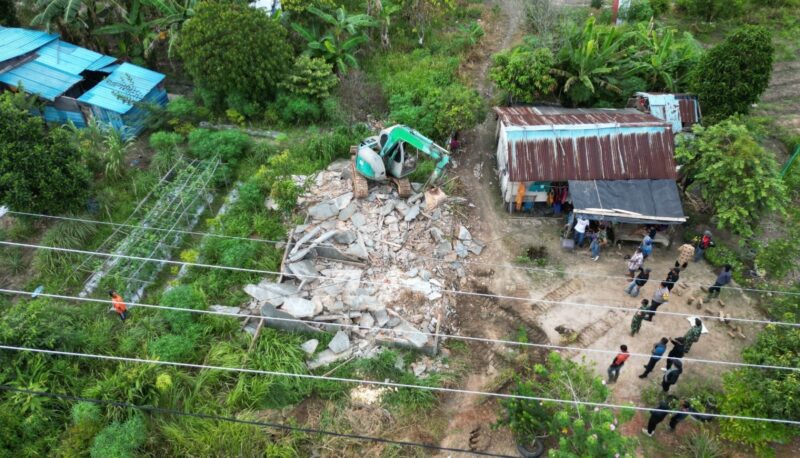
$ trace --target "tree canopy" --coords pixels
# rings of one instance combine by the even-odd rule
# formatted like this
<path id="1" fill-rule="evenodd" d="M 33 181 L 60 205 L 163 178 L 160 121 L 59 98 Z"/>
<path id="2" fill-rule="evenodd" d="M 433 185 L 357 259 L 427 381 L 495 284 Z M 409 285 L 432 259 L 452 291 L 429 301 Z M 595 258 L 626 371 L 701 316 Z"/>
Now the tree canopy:
<path id="1" fill-rule="evenodd" d="M 695 139 L 685 139 L 676 149 L 676 158 L 684 167 L 682 172 L 700 188 L 703 198 L 714 207 L 719 226 L 745 237 L 751 236 L 758 218 L 764 210 L 782 210 L 788 202 L 786 187 L 779 175 L 779 169 L 774 156 L 759 145 L 752 133 L 734 117 L 707 128 L 695 126 Z"/>
<path id="2" fill-rule="evenodd" d="M 241 99 L 247 102 L 256 103 L 274 96 L 278 84 L 283 78 L 288 69 L 287 62 L 291 62 L 292 50 L 289 44 L 287 31 L 277 22 L 262 11 L 237 2 L 204 2 L 195 11 L 195 16 L 184 24 L 179 40 L 178 49 L 187 71 L 212 107 L 221 108 L 224 99 Z"/>
<path id="3" fill-rule="evenodd" d="M 47 131 L 43 120 L 16 106 L 10 92 L 0 96 L 0 194 L 3 204 L 9 205 L 13 210 L 39 212 L 54 214 L 79 208 L 83 204 L 89 188 L 90 175 L 82 160 L 81 156 L 68 131 L 62 127 Z"/>
<path id="4" fill-rule="evenodd" d="M 708 122 L 715 122 L 737 113 L 747 113 L 751 105 L 756 102 L 768 86 L 772 69 L 774 50 L 770 33 L 764 27 L 747 25 L 737 29 L 720 44 L 711 49 L 703 56 L 693 72 L 691 79 L 691 90 L 699 96 L 704 116 Z"/>

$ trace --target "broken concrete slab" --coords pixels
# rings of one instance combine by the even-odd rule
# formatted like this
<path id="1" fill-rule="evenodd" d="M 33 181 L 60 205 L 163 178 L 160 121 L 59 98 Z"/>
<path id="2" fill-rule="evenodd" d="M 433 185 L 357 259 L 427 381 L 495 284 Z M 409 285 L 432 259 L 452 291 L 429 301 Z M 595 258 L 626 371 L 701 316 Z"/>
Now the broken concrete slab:
<path id="1" fill-rule="evenodd" d="M 337 354 L 330 350 L 324 350 L 319 353 L 314 360 L 307 362 L 308 370 L 312 370 L 323 367 L 348 358 L 352 355 L 352 349 Z"/>
<path id="2" fill-rule="evenodd" d="M 367 221 L 365 216 L 360 212 L 355 212 L 350 218 L 350 220 L 354 226 L 354 227 L 359 228 L 365 225 Z"/>
<path id="3" fill-rule="evenodd" d="M 311 252 L 316 254 L 316 256 L 336 260 L 360 263 L 360 259 L 354 256 L 351 256 L 346 254 L 334 247 L 324 246 L 316 246 Z"/>
<path id="4" fill-rule="evenodd" d="M 437 243 L 441 243 L 444 242 L 445 238 L 444 239 L 444 234 L 439 228 L 435 227 L 431 227 L 429 231 L 430 234 Z"/>
<path id="5" fill-rule="evenodd" d="M 313 355 L 319 343 L 319 340 L 315 339 L 311 339 L 307 341 L 300 345 L 300 348 L 309 356 Z"/>
<path id="6" fill-rule="evenodd" d="M 289 314 L 276 308 L 276 307 L 268 303 L 261 307 L 260 314 L 266 318 L 279 318 L 279 320 L 271 320 L 267 319 L 264 321 L 264 325 L 274 328 L 292 332 L 308 332 L 317 333 L 319 330 L 304 323 L 293 321 L 282 321 L 285 320 L 295 320 L 296 318 Z"/>
<path id="7" fill-rule="evenodd" d="M 357 243 L 352 243 L 345 252 L 345 254 L 356 257 L 360 259 L 368 259 L 369 257 L 366 249 Z"/>
<path id="8" fill-rule="evenodd" d="M 409 222 L 413 221 L 420 213 L 420 205 L 418 204 L 410 208 L 404 217 L 404 221 Z"/>
<path id="9" fill-rule="evenodd" d="M 338 215 L 339 211 L 340 210 L 336 201 L 332 200 L 327 200 L 313 206 L 308 209 L 308 213 L 310 217 L 316 220 L 324 220 L 332 217 Z"/>
<path id="10" fill-rule="evenodd" d="M 351 345 L 349 337 L 346 333 L 342 331 L 338 331 L 330 342 L 328 348 L 333 352 L 337 354 L 342 353 L 350 349 Z"/>
<path id="11" fill-rule="evenodd" d="M 334 201 L 336 203 L 338 210 L 342 210 L 348 206 L 351 202 L 353 198 L 353 192 L 348 192 L 335 198 Z"/>
<path id="12" fill-rule="evenodd" d="M 357 324 L 363 328 L 371 328 L 375 325 L 375 320 L 371 313 L 365 312 L 367 313 L 362 313 L 360 318 Z"/>
<path id="13" fill-rule="evenodd" d="M 355 232 L 348 230 L 344 231 L 339 231 L 335 236 L 334 234 L 333 240 L 337 243 L 347 245 L 351 244 L 357 240 L 357 236 Z"/>
<path id="14" fill-rule="evenodd" d="M 352 215 L 358 210 L 358 206 L 355 202 L 351 202 L 350 204 L 339 212 L 338 219 L 340 221 L 346 221 L 351 218 Z"/>
<path id="15" fill-rule="evenodd" d="M 408 322 L 401 319 L 401 323 L 393 328 L 397 331 L 396 335 L 409 341 L 415 348 L 423 348 L 428 342 L 428 336 L 422 333 Z"/>
<path id="16" fill-rule="evenodd" d="M 477 255 L 480 255 L 485 246 L 485 244 L 484 243 L 474 239 L 472 240 L 464 243 L 468 250 L 473 253 Z"/>
<path id="17" fill-rule="evenodd" d="M 208 308 L 212 311 L 220 313 L 231 314 L 237 314 L 241 313 L 241 308 L 232 306 L 212 305 Z"/>
<path id="18" fill-rule="evenodd" d="M 335 230 L 329 230 L 315 239 L 307 248 L 301 249 L 292 255 L 289 256 L 289 262 L 293 262 L 298 261 L 302 259 L 313 249 L 320 244 L 324 243 L 339 232 Z"/>
<path id="19" fill-rule="evenodd" d="M 447 256 L 452 250 L 452 244 L 448 241 L 444 241 L 438 244 L 434 250 L 434 257 L 441 258 Z"/>
<path id="20" fill-rule="evenodd" d="M 310 318 L 322 311 L 320 306 L 319 307 L 309 300 L 296 297 L 290 297 L 285 299 L 283 305 L 281 306 L 281 310 L 291 315 L 295 318 Z M 316 309 L 320 308 L 320 310 Z"/>
<path id="21" fill-rule="evenodd" d="M 389 317 L 388 313 L 385 308 L 377 310 L 373 312 L 373 316 L 378 327 L 382 327 L 386 325 L 389 321 Z"/>
<path id="22" fill-rule="evenodd" d="M 390 200 L 379 209 L 379 214 L 384 217 L 389 215 L 395 208 L 396 204 L 396 201 L 392 200 Z"/>
<path id="23" fill-rule="evenodd" d="M 455 242 L 455 251 L 458 257 L 460 258 L 464 258 L 468 256 L 469 252 L 466 246 L 459 240 Z"/>
<path id="24" fill-rule="evenodd" d="M 286 297 L 294 296 L 298 294 L 298 290 L 295 285 L 288 283 L 274 283 L 264 280 L 257 285 L 249 284 L 245 286 L 244 291 L 259 302 L 268 302 L 277 306 L 283 304 Z"/>
<path id="25" fill-rule="evenodd" d="M 465 226 L 461 225 L 459 229 L 458 239 L 464 241 L 468 240 L 472 240 L 472 237 L 470 233 Z"/>
<path id="26" fill-rule="evenodd" d="M 318 273 L 314 267 L 314 265 L 311 261 L 307 260 L 299 261 L 287 264 L 288 270 L 294 275 L 301 279 L 305 277 L 310 279 L 318 276 Z"/>

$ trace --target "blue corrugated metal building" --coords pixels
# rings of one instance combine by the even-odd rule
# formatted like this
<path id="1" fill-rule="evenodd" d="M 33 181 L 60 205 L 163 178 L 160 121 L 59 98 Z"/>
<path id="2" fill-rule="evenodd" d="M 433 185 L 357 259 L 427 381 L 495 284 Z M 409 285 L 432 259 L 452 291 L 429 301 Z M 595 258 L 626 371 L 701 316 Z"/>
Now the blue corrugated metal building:
<path id="1" fill-rule="evenodd" d="M 35 94 L 46 102 L 42 114 L 48 123 L 64 123 L 71 122 L 78 127 L 85 127 L 90 118 L 117 129 L 127 138 L 137 135 L 145 128 L 148 112 L 141 104 L 167 105 L 167 95 L 163 86 L 164 75 L 129 63 L 120 63 L 118 59 L 59 40 L 57 35 L 34 30 L 0 27 L 0 83 L 12 89 L 22 87 L 26 93 Z"/>

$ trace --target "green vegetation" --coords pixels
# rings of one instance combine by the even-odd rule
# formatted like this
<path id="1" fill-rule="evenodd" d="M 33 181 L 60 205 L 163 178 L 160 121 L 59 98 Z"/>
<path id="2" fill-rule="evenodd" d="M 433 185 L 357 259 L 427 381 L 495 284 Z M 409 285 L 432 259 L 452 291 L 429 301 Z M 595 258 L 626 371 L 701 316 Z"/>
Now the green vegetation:
<path id="1" fill-rule="evenodd" d="M 83 159 L 68 130 L 64 128 L 46 130 L 42 119 L 30 116 L 26 110 L 17 107 L 14 96 L 7 92 L 0 96 L 0 193 L 5 204 L 18 211 L 57 213 L 73 210 L 82 207 L 85 203 L 90 176 L 85 167 Z"/>
<path id="2" fill-rule="evenodd" d="M 699 187 L 705 200 L 714 207 L 718 225 L 746 237 L 752 236 L 755 223 L 764 211 L 782 211 L 788 201 L 786 188 L 779 175 L 778 166 L 773 156 L 761 147 L 747 127 L 732 118 L 707 128 L 695 127 L 695 138 L 683 141 L 676 150 L 676 158 L 685 168 L 682 172 Z"/>
<path id="3" fill-rule="evenodd" d="M 244 2 L 201 2 L 196 9 L 194 16 L 182 28 L 178 49 L 188 73 L 198 87 L 206 105 L 215 109 L 229 107 L 246 116 L 252 116 L 260 112 L 263 103 L 274 95 L 286 69 L 286 63 L 291 60 L 292 51 L 287 40 L 287 32 L 279 23 L 260 10 L 251 8 Z"/>
<path id="4" fill-rule="evenodd" d="M 731 33 L 724 41 L 707 52 L 693 71 L 691 87 L 700 99 L 704 117 L 708 123 L 717 122 L 731 115 L 739 113 L 748 113 L 751 104 L 755 103 L 768 86 L 772 69 L 774 50 L 769 32 L 763 27 L 745 26 Z"/>
<path id="5" fill-rule="evenodd" d="M 531 49 L 526 46 L 519 46 L 494 55 L 490 76 L 496 85 L 507 93 L 509 102 L 531 103 L 554 92 L 556 88 L 556 82 L 551 73 L 554 63 L 554 58 L 552 52 L 546 48 Z"/>

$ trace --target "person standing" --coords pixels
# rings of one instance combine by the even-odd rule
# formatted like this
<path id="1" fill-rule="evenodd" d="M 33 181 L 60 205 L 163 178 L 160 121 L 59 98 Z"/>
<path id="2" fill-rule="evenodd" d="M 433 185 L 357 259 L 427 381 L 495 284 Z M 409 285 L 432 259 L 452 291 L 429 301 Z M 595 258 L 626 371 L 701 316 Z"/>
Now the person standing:
<path id="1" fill-rule="evenodd" d="M 673 267 L 668 273 L 665 281 L 668 291 L 670 292 L 679 279 L 680 275 L 680 267 Z"/>
<path id="2" fill-rule="evenodd" d="M 628 278 L 633 279 L 636 272 L 642 265 L 644 260 L 641 248 L 637 248 L 633 256 L 629 258 L 627 266 L 628 270 Z"/>
<path id="3" fill-rule="evenodd" d="M 642 299 L 640 308 L 634 315 L 631 322 L 631 337 L 638 333 L 641 327 L 642 321 L 644 318 L 650 302 L 646 299 Z"/>
<path id="4" fill-rule="evenodd" d="M 650 302 L 647 315 L 644 319 L 652 322 L 654 316 L 658 308 L 662 305 L 668 302 L 669 296 L 669 291 L 666 286 L 666 282 L 661 282 L 660 287 L 655 291 L 653 296 Z"/>
<path id="5" fill-rule="evenodd" d="M 600 239 L 599 230 L 590 236 L 591 238 L 590 248 L 591 252 L 592 260 L 595 261 L 599 260 L 601 246 L 600 243 Z"/>
<path id="6" fill-rule="evenodd" d="M 620 352 L 614 358 L 611 364 L 608 368 L 607 372 L 608 376 L 608 383 L 614 383 L 618 378 L 621 369 L 625 362 L 629 358 L 628 347 L 625 345 L 620 345 Z"/>
<path id="7" fill-rule="evenodd" d="M 718 298 L 720 294 L 721 287 L 729 284 L 732 278 L 732 267 L 730 264 L 726 264 L 723 269 L 717 277 L 713 286 L 709 287 L 708 295 L 707 300 L 710 300 L 714 298 Z"/>
<path id="8" fill-rule="evenodd" d="M 671 432 L 675 432 L 677 425 L 691 414 L 697 412 L 690 404 L 687 400 L 681 400 L 681 401 L 677 409 L 681 413 L 673 413 L 670 419 L 669 426 Z"/>
<path id="9" fill-rule="evenodd" d="M 122 298 L 117 292 L 113 290 L 109 290 L 108 292 L 111 299 L 112 305 L 114 309 L 118 314 L 120 318 L 123 322 L 127 319 L 127 307 Z"/>
<path id="10" fill-rule="evenodd" d="M 575 233 L 575 247 L 578 248 L 582 247 L 585 238 L 585 234 L 586 230 L 590 223 L 590 222 L 584 215 L 578 215 L 577 218 L 574 229 Z"/>
<path id="11" fill-rule="evenodd" d="M 662 368 L 665 371 L 670 369 L 675 362 L 681 360 L 685 353 L 685 341 L 684 337 L 679 337 L 672 339 L 671 337 L 670 341 L 673 345 L 673 347 L 670 351 L 667 356 L 666 369 Z"/>
<path id="12" fill-rule="evenodd" d="M 646 284 L 649 279 L 651 268 L 644 268 L 640 267 L 639 272 L 633 280 L 627 286 L 624 291 L 628 294 L 633 297 L 637 297 L 642 287 Z"/>
<path id="13" fill-rule="evenodd" d="M 670 387 L 675 384 L 678 380 L 682 372 L 682 362 L 679 360 L 675 360 L 673 363 L 673 367 L 666 371 L 663 377 L 662 382 L 662 388 L 665 393 L 669 391 Z"/>
<path id="14" fill-rule="evenodd" d="M 644 366 L 645 372 L 640 375 L 639 374 L 639 378 L 646 378 L 651 371 L 655 368 L 655 366 L 660 360 L 665 352 L 668 341 L 667 337 L 662 337 L 660 341 L 655 344 L 651 352 L 651 357 L 647 364 Z"/>
<path id="15" fill-rule="evenodd" d="M 652 254 L 653 248 L 653 243 L 656 232 L 653 228 L 649 233 L 649 234 L 645 236 L 641 245 L 640 246 L 643 254 L 643 258 L 646 259 Z"/>
<path id="16" fill-rule="evenodd" d="M 696 317 L 694 326 L 691 327 L 684 336 L 685 348 L 684 353 L 688 354 L 693 344 L 699 341 L 702 331 L 702 323 L 700 319 Z"/>
<path id="17" fill-rule="evenodd" d="M 669 415 L 670 406 L 670 402 L 675 399 L 673 396 L 669 396 L 665 399 L 660 401 L 657 407 L 650 411 L 650 416 L 648 422 L 647 427 L 642 429 L 642 432 L 646 434 L 650 437 L 652 437 L 657 426 L 661 422 Z"/>
<path id="18" fill-rule="evenodd" d="M 705 250 L 715 245 L 712 239 L 712 234 L 710 231 L 706 230 L 701 238 L 697 244 L 695 251 L 694 258 L 694 262 L 699 262 L 703 258 Z"/>
<path id="19" fill-rule="evenodd" d="M 675 263 L 675 267 L 679 267 L 682 269 L 686 269 L 690 260 L 692 259 L 695 253 L 695 247 L 689 243 L 684 243 L 678 250 L 679 256 Z"/>

